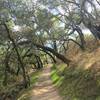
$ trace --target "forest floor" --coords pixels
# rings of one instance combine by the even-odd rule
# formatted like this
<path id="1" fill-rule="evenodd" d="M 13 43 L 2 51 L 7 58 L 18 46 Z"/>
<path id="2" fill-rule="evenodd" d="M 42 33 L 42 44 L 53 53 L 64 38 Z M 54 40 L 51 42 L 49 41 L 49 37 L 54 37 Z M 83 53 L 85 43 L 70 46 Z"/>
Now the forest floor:
<path id="1" fill-rule="evenodd" d="M 50 72 L 51 68 L 51 65 L 46 66 L 48 67 L 44 67 L 44 68 L 41 75 L 40 76 L 37 83 L 35 85 L 33 89 L 29 91 L 27 92 L 29 93 L 23 94 L 22 99 L 17 99 L 20 100 L 62 100 L 62 98 L 60 97 L 56 87 L 52 84 L 52 81 L 50 77 L 51 71 Z"/>

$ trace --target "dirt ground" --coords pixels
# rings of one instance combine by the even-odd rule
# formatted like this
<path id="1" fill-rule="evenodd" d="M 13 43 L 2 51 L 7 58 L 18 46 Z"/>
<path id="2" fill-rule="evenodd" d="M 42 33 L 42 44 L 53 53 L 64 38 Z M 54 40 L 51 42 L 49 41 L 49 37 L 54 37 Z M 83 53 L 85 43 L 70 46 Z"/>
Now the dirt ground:
<path id="1" fill-rule="evenodd" d="M 48 66 L 44 68 L 42 73 L 38 80 L 38 81 L 35 86 L 31 91 L 28 91 L 31 93 L 28 93 L 28 98 L 23 100 L 62 100 L 62 98 L 60 97 L 58 92 L 56 88 L 52 83 L 52 80 L 50 78 L 50 66 L 52 65 L 48 65 Z"/>

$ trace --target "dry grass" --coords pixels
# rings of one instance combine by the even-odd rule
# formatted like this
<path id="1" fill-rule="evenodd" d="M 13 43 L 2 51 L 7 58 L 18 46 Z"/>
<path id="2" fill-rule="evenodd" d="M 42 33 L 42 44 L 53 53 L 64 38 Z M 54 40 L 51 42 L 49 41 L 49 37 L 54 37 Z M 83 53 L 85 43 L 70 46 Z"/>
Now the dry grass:
<path id="1" fill-rule="evenodd" d="M 86 48 L 85 52 L 84 50 L 83 52 L 79 47 L 72 43 L 71 44 L 71 45 L 68 51 L 67 52 L 66 56 L 67 58 L 69 57 L 71 58 L 73 62 L 69 65 L 71 66 L 65 68 L 64 72 L 61 73 L 64 73 L 64 79 L 60 87 L 60 91 L 63 96 L 64 96 L 64 100 L 100 100 L 100 44 L 94 40 L 92 39 L 87 39 Z"/>

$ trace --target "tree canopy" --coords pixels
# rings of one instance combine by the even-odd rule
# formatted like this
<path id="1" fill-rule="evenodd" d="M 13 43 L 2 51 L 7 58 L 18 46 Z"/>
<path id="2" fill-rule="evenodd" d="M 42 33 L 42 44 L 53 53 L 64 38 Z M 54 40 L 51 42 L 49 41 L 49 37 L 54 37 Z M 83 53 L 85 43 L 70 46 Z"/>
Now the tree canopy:
<path id="1" fill-rule="evenodd" d="M 22 75 L 23 77 L 24 86 L 27 87 L 28 85 L 28 80 L 29 80 L 27 72 L 27 68 L 31 68 L 33 64 L 37 70 L 43 67 L 44 60 L 43 58 L 45 54 L 50 59 L 49 62 L 51 61 L 56 62 L 56 58 L 60 59 L 60 60 L 69 65 L 70 61 L 71 63 L 71 58 L 67 58 L 65 57 L 63 52 L 67 50 L 70 45 L 69 44 L 70 41 L 74 42 L 77 45 L 83 50 L 85 50 L 85 44 L 86 42 L 84 37 L 85 37 L 84 29 L 88 29 L 94 37 L 96 40 L 100 40 L 100 1 L 98 0 L 0 0 L 0 52 L 1 50 L 0 55 L 1 63 L 3 67 L 1 67 L 4 71 L 5 72 L 4 76 L 4 80 L 3 82 L 6 86 L 8 74 Z M 45 56 L 45 60 L 47 60 L 46 58 Z"/>

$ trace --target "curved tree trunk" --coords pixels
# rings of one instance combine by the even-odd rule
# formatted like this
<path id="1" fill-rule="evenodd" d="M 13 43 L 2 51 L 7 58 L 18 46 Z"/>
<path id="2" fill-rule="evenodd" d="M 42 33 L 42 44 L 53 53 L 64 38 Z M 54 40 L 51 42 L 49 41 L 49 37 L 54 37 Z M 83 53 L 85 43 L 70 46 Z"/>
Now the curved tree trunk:
<path id="1" fill-rule="evenodd" d="M 80 29 L 77 25 L 75 29 L 78 33 L 81 41 L 81 46 L 80 44 L 81 49 L 83 49 L 84 51 L 85 47 L 85 43 L 84 34 L 83 34 L 81 29 Z"/>
<path id="2" fill-rule="evenodd" d="M 56 63 L 56 61 L 52 54 L 47 51 L 42 49 L 41 51 L 45 52 L 45 53 L 51 57 L 54 63 Z"/>
<path id="3" fill-rule="evenodd" d="M 17 46 L 13 38 L 11 37 L 10 32 L 6 24 L 4 22 L 4 25 L 6 29 L 9 40 L 11 41 L 14 48 L 16 52 L 18 59 L 19 62 L 21 66 L 23 73 L 23 79 L 25 88 L 27 88 L 28 84 L 27 86 L 28 83 L 27 82 L 27 76 L 25 70 L 24 65 L 21 58 L 17 48 Z"/>
<path id="4" fill-rule="evenodd" d="M 32 41 L 26 40 L 28 41 L 22 41 L 17 44 L 20 45 L 27 44 L 31 43 L 38 48 L 44 50 L 44 51 L 48 51 L 52 53 L 54 55 L 59 59 L 65 63 L 69 65 L 69 64 L 71 61 L 71 60 L 66 58 L 66 57 L 61 54 L 60 54 L 53 49 L 49 47 L 45 46 L 44 46 L 40 44 L 35 43 Z"/>
<path id="5" fill-rule="evenodd" d="M 65 63 L 69 65 L 69 63 L 72 61 L 68 59 L 62 55 L 57 52 L 53 49 L 49 47 L 43 46 L 39 44 L 35 43 L 32 44 L 38 48 L 44 49 L 42 50 L 46 51 L 45 50 L 50 52 L 54 55 Z"/>
<path id="6" fill-rule="evenodd" d="M 43 68 L 43 64 L 40 57 L 36 55 L 34 55 L 37 61 L 37 69 L 39 69 Z"/>

